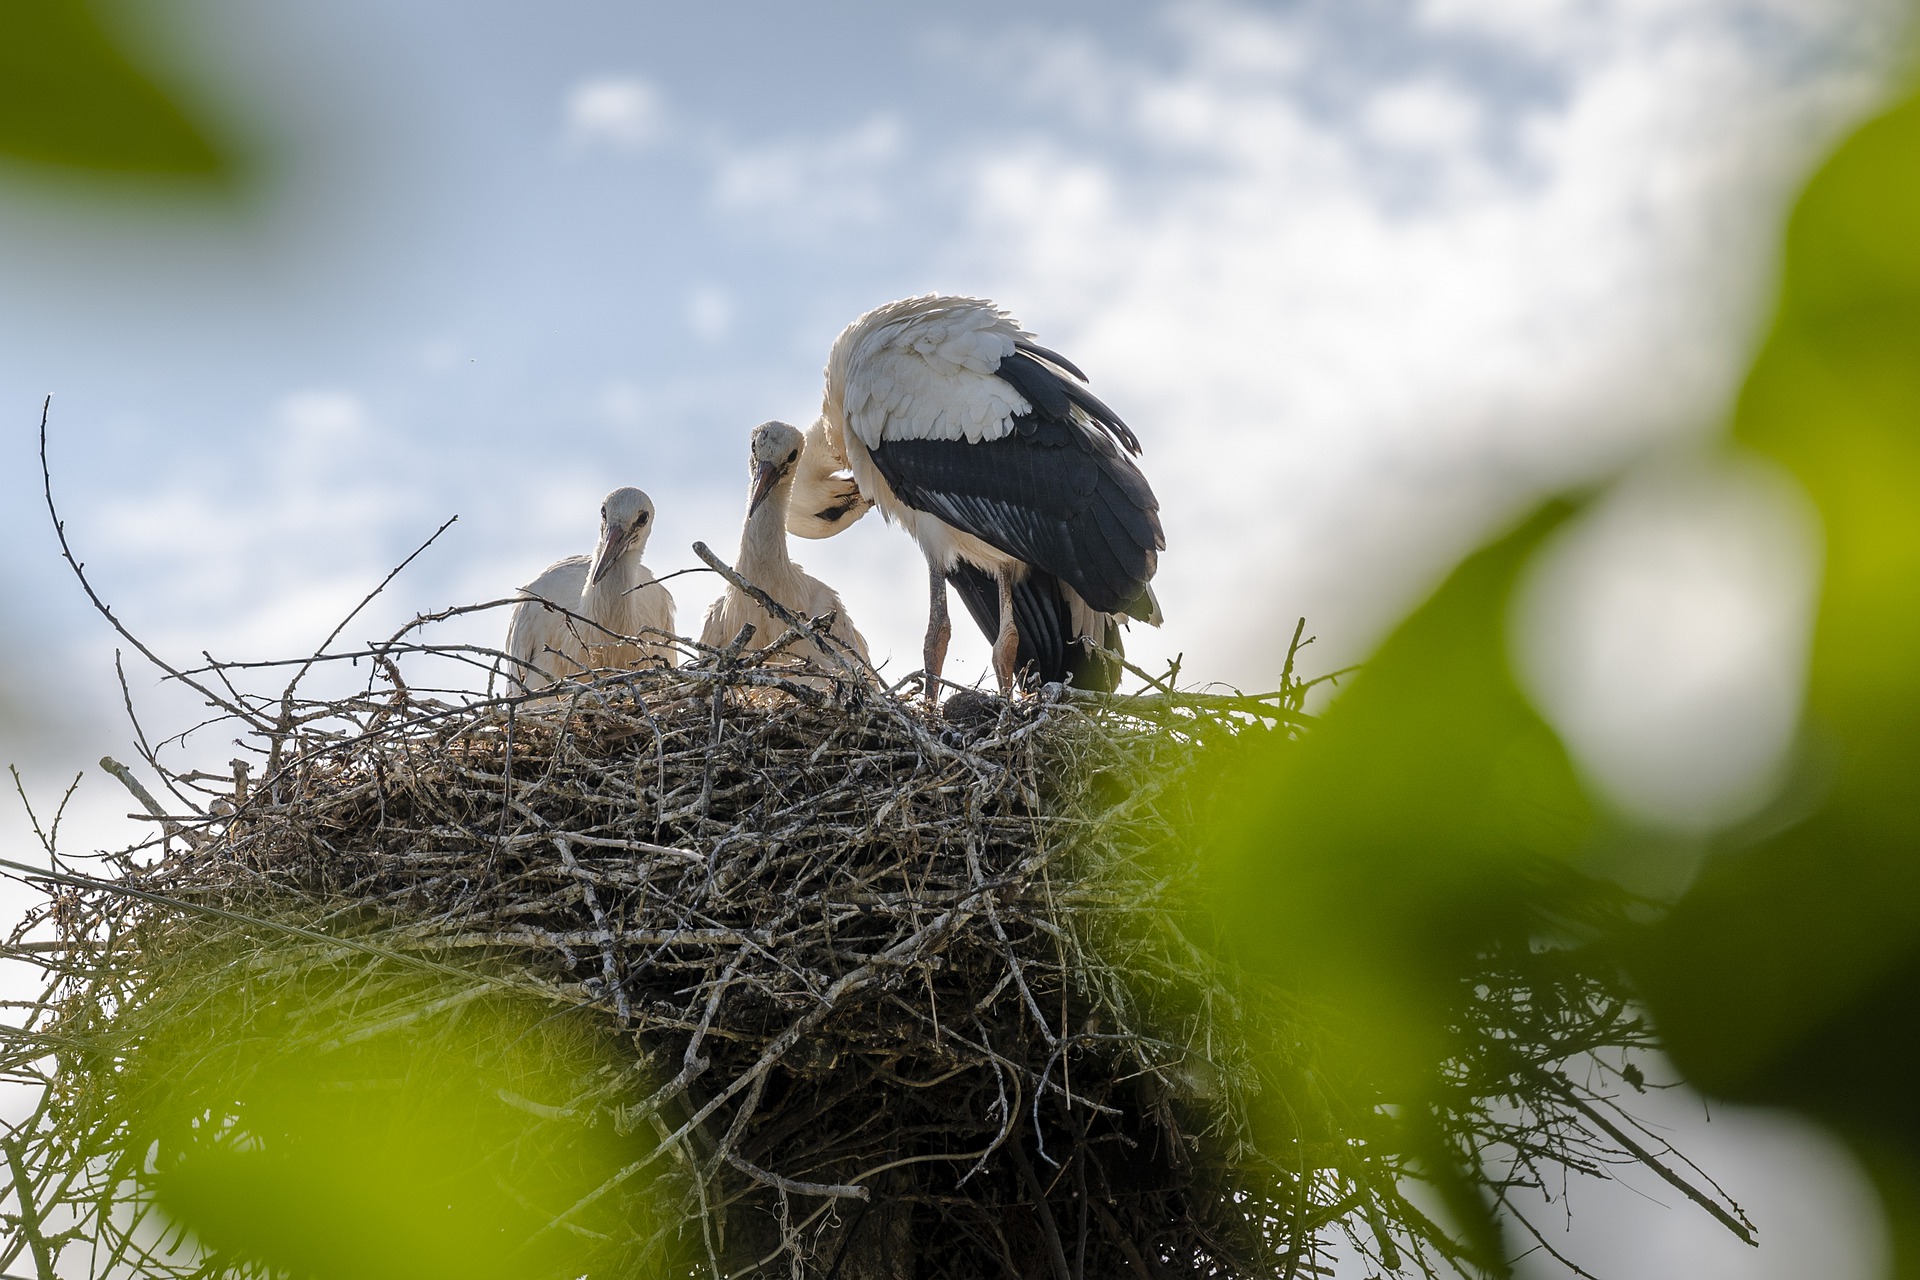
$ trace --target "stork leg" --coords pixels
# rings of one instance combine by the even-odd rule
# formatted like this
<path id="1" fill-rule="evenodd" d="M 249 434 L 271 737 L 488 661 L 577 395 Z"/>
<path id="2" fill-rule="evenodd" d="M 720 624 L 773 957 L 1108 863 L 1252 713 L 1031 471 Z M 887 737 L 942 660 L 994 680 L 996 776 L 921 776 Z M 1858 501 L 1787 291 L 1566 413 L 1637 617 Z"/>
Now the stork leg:
<path id="1" fill-rule="evenodd" d="M 948 594 L 945 573 L 930 560 L 930 602 L 929 621 L 923 649 L 924 671 L 924 696 L 929 703 L 937 705 L 939 682 L 951 635 L 951 624 L 948 609 Z"/>
<path id="2" fill-rule="evenodd" d="M 1012 591 L 1013 581 L 1011 571 L 1005 570 L 997 575 L 999 600 L 999 630 L 992 649 L 993 666 L 1002 692 L 1011 695 L 1014 688 L 1015 666 L 1019 639 L 1015 623 Z"/>

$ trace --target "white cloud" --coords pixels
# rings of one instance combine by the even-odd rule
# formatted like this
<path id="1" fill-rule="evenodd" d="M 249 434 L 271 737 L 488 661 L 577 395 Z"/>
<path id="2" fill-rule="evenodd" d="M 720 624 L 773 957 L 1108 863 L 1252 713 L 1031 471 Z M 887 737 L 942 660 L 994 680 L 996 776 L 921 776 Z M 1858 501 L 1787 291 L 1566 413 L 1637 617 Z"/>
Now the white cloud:
<path id="1" fill-rule="evenodd" d="M 870 224 L 880 221 L 894 204 L 889 195 L 893 168 L 905 150 L 906 131 L 899 119 L 885 114 L 874 116 L 851 130 L 817 139 L 791 139 L 759 145 L 723 147 L 718 155 L 713 192 L 715 202 L 727 211 L 771 218 L 778 227 L 809 232 L 844 224 Z"/>
<path id="2" fill-rule="evenodd" d="M 634 75 L 605 75 L 582 80 L 568 90 L 565 108 L 567 142 L 577 148 L 599 145 L 630 152 L 643 151 L 661 142 L 666 136 L 667 114 L 663 95 L 651 82 Z"/>
<path id="3" fill-rule="evenodd" d="M 1415 9 L 1419 19 L 1435 29 L 1470 32 L 1510 46 L 1523 45 L 1540 52 L 1563 52 L 1579 39 L 1618 23 L 1623 6 L 1607 0 L 1420 0 Z M 1685 7 L 1689 0 L 1663 0 L 1675 12 Z"/>
<path id="4" fill-rule="evenodd" d="M 1561 62 L 1573 57 L 1593 57 L 1658 43 L 1691 29 L 1717 28 L 1726 35 L 1780 36 L 1802 50 L 1817 45 L 1860 52 L 1891 51 L 1907 21 L 1900 5 L 1819 0 L 1416 0 L 1415 17 L 1427 29 L 1453 35 L 1464 34 Z"/>
<path id="5" fill-rule="evenodd" d="M 187 654 L 210 644 L 223 656 L 286 655 L 316 643 L 406 552 L 399 544 L 432 531 L 434 469 L 447 470 L 448 462 L 432 463 L 396 434 L 381 432 L 362 397 L 340 388 L 307 388 L 289 393 L 274 404 L 246 453 L 209 460 L 205 468 L 149 490 L 122 493 L 95 515 L 121 562 L 166 579 L 146 583 L 146 637 L 164 650 Z M 217 638 L 207 635 L 208 619 L 220 619 Z"/>
<path id="6" fill-rule="evenodd" d="M 1223 77 L 1250 74 L 1270 81 L 1296 73 L 1311 64 L 1319 52 L 1298 28 L 1272 20 L 1272 15 L 1255 7 L 1203 0 L 1165 7 L 1161 18 L 1214 73 Z"/>
<path id="7" fill-rule="evenodd" d="M 1426 0 L 1403 34 L 1430 56 L 1433 31 L 1473 37 L 1476 63 L 1413 58 L 1397 70 L 1361 70 L 1311 5 L 1281 13 L 1234 4 L 1168 5 L 1163 46 L 1136 60 L 1083 33 L 944 45 L 989 93 L 1029 114 L 943 145 L 906 147 L 904 128 L 880 116 L 853 132 L 720 151 L 714 199 L 779 231 L 912 234 L 922 245 L 907 285 L 992 295 L 1080 363 L 1141 432 L 1170 537 L 1157 585 L 1171 621 L 1161 633 L 1134 627 L 1128 645 L 1149 666 L 1184 652 L 1188 674 L 1252 687 L 1272 682 L 1295 617 L 1309 618 L 1322 670 L 1359 657 L 1386 624 L 1499 519 L 1554 487 L 1599 475 L 1656 442 L 1710 432 L 1749 357 L 1784 201 L 1826 140 L 1881 92 L 1890 55 L 1856 33 L 1884 28 L 1889 0 L 1822 6 L 1799 0 L 1498 0 L 1485 6 Z M 866 526 L 824 549 L 868 633 L 901 654 L 916 649 L 921 607 L 898 589 L 912 559 L 850 544 L 898 535 Z M 1489 58 L 1523 69 L 1528 89 L 1489 88 L 1474 70 Z M 959 640 L 959 667 L 985 654 Z"/>
<path id="8" fill-rule="evenodd" d="M 1410 150 L 1458 154 L 1474 146 L 1479 139 L 1483 113 L 1480 102 L 1456 86 L 1437 79 L 1396 84 L 1373 97 L 1363 112 L 1365 129 L 1372 139 L 1386 146 Z"/>
<path id="9" fill-rule="evenodd" d="M 1073 55 L 1114 104 L 1088 139 L 1041 127 L 987 141 L 966 165 L 967 222 L 946 241 L 940 276 L 994 296 L 1084 366 L 1140 431 L 1169 532 L 1158 585 L 1171 622 L 1160 635 L 1135 628 L 1128 643 L 1149 659 L 1185 650 L 1188 670 L 1251 685 L 1271 682 L 1296 615 L 1331 640 L 1316 656 L 1326 663 L 1358 656 L 1372 636 L 1502 512 L 1553 486 L 1609 467 L 1650 441 L 1711 428 L 1745 364 L 1784 198 L 1830 131 L 1870 102 L 1884 70 L 1862 57 L 1806 60 L 1793 51 L 1830 47 L 1879 0 L 1774 17 L 1800 26 L 1754 33 L 1743 0 L 1529 6 L 1514 3 L 1514 20 L 1477 22 L 1476 35 L 1553 78 L 1554 94 L 1498 98 L 1420 66 L 1347 89 L 1362 107 L 1338 112 L 1299 87 L 1296 59 L 1274 55 L 1268 72 L 1246 69 L 1247 30 L 1269 30 L 1264 46 L 1281 51 L 1328 38 L 1301 16 L 1213 6 L 1240 35 L 1224 41 L 1206 24 L 1176 23 L 1174 56 L 1149 64 L 1083 47 Z M 1534 35 L 1569 12 L 1594 38 L 1543 46 Z M 1028 82 L 1010 46 L 980 59 L 1009 82 Z M 1383 141 L 1419 149 L 1418 184 Z M 1429 21 L 1464 22 L 1463 11 L 1434 4 Z"/>

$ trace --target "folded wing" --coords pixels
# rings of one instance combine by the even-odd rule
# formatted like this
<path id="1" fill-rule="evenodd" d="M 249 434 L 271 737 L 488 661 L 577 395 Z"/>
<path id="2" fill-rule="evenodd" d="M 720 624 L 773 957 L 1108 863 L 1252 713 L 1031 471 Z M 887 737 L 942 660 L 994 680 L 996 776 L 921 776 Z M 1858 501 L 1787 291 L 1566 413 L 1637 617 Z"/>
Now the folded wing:
<path id="1" fill-rule="evenodd" d="M 992 439 L 920 438 L 907 434 L 914 423 L 890 424 L 868 448 L 875 465 L 901 502 L 929 513 L 1067 583 L 1095 610 L 1146 617 L 1145 592 L 1164 542 L 1156 498 L 1128 454 L 1138 446 L 1124 424 L 1077 380 L 1035 350 L 1021 348 L 1004 357 L 995 376 L 1020 394 L 1030 408 L 1009 418 L 1009 430 Z"/>

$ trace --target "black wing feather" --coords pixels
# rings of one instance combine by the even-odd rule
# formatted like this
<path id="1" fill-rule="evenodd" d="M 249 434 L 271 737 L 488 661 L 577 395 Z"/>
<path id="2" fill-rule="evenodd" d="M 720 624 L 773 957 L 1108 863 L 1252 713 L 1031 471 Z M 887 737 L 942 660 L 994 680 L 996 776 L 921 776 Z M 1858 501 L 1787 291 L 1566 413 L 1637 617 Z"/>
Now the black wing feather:
<path id="1" fill-rule="evenodd" d="M 1073 401 L 1067 390 L 1067 381 L 1049 371 L 1043 362 L 1024 352 L 1018 352 L 1002 360 L 996 372 L 998 376 L 1019 391 L 1032 405 L 1036 416 L 1063 419 L 1069 417 Z"/>
<path id="2" fill-rule="evenodd" d="M 1090 545 L 1092 553 L 1102 566 L 1108 579 L 1132 581 L 1128 566 L 1113 548 L 1138 544 L 1136 530 L 1117 513 L 1104 494 L 1097 494 L 1095 501 L 1089 504 L 1085 518 L 1089 520 L 1099 532 L 1100 538 L 1082 540 Z"/>
<path id="3" fill-rule="evenodd" d="M 1085 373 L 1075 364 L 1057 352 L 1030 340 L 1020 339 L 1015 342 L 1016 350 L 1034 354 L 1055 365 L 1084 382 L 1090 381 Z"/>
<path id="4" fill-rule="evenodd" d="M 1138 449 L 1130 431 L 1082 385 L 1019 348 L 999 366 L 999 374 L 1034 406 L 1004 438 L 985 442 L 883 439 L 869 454 L 901 502 L 934 515 L 1040 571 L 1059 577 L 1097 611 L 1122 612 L 1140 599 L 1165 544 L 1156 501 L 1144 476 L 1122 449 Z"/>
<path id="5" fill-rule="evenodd" d="M 1070 418 L 1068 405 L 1079 406 L 1101 430 L 1123 445 L 1129 453 L 1137 455 L 1141 449 L 1137 438 L 1115 412 L 1089 390 L 1083 381 L 1065 377 L 1016 343 L 1016 351 L 1002 360 L 996 370 L 997 375 L 1020 391 L 1034 407 L 1034 415 L 1065 420 Z"/>

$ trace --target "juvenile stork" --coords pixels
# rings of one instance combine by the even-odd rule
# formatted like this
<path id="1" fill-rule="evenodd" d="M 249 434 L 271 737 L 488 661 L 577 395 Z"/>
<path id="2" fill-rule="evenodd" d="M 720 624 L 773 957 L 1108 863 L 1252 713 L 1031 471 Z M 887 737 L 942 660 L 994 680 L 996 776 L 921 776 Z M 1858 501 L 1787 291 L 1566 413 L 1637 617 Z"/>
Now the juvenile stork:
<path id="1" fill-rule="evenodd" d="M 789 503 L 800 470 L 805 441 L 800 431 L 785 422 L 768 421 L 753 429 L 750 448 L 752 484 L 735 571 L 786 609 L 806 619 L 833 613 L 830 634 L 867 659 L 868 645 L 853 624 L 838 593 L 790 560 L 787 543 Z M 710 607 L 703 626 L 702 643 L 711 647 L 724 646 L 749 622 L 756 628 L 749 649 L 765 647 L 786 630 L 750 595 L 729 583 L 724 594 Z"/>
<path id="2" fill-rule="evenodd" d="M 552 565 L 522 591 L 510 619 L 505 648 L 514 660 L 513 681 L 531 692 L 554 681 L 599 669 L 635 668 L 652 663 L 673 664 L 675 655 L 670 645 L 623 641 L 649 631 L 671 635 L 674 630 L 674 602 L 666 587 L 656 581 L 641 559 L 652 528 L 654 505 L 645 492 L 627 486 L 611 492 L 601 506 L 601 532 L 593 556 L 571 556 Z"/>
<path id="3" fill-rule="evenodd" d="M 934 699 L 951 632 L 946 591 L 950 583 L 993 645 L 993 665 L 1002 690 L 1010 690 L 1022 669 L 1044 682 L 1072 679 L 1076 686 L 1109 690 L 1119 682 L 1120 622 L 1163 620 L 1150 586 L 1164 542 L 1156 498 L 1134 462 L 1140 443 L 1118 415 L 1091 392 L 1079 367 L 1040 344 L 1004 311 L 984 300 L 931 295 L 892 302 L 860 316 L 839 335 L 829 356 L 821 419 L 808 436 L 810 458 L 788 515 L 790 531 L 809 537 L 828 537 L 855 522 L 871 504 L 917 539 L 930 568 L 930 614 L 924 649 L 927 697 Z"/>

